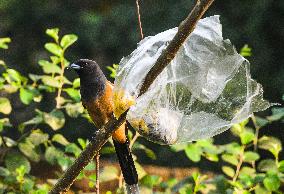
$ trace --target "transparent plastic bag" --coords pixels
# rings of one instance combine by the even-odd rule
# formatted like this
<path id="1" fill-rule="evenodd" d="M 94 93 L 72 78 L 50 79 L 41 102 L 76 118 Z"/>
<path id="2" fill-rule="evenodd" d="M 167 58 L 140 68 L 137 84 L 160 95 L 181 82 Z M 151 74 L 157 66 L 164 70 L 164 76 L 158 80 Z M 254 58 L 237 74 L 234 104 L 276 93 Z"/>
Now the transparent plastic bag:
<path id="1" fill-rule="evenodd" d="M 143 136 L 152 141 L 162 144 L 171 144 L 181 142 L 188 142 L 200 139 L 212 137 L 226 130 L 234 124 L 238 123 L 247 118 L 254 112 L 264 110 L 270 106 L 269 102 L 262 99 L 262 86 L 252 79 L 249 70 L 249 63 L 246 59 L 239 55 L 229 40 L 223 40 L 222 33 L 222 27 L 219 20 L 219 16 L 212 16 L 200 20 L 195 29 L 182 46 L 173 60 L 163 71 L 157 78 L 146 93 L 137 98 L 141 86 L 145 77 L 160 55 L 177 32 L 177 28 L 170 29 L 151 37 L 147 37 L 138 44 L 138 48 L 129 55 L 121 60 L 115 81 L 114 92 L 114 101 L 115 113 L 117 116 L 130 107 L 127 118 L 131 125 Z"/>

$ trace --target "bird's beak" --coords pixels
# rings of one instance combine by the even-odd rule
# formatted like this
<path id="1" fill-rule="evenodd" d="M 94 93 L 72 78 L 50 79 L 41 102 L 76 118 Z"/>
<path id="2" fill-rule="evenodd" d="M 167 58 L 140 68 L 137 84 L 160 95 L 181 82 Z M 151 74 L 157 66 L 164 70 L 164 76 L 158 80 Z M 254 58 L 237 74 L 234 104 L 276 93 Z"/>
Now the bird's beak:
<path id="1" fill-rule="evenodd" d="M 72 64 L 68 67 L 76 70 L 78 70 L 82 68 L 78 65 L 74 63 Z"/>

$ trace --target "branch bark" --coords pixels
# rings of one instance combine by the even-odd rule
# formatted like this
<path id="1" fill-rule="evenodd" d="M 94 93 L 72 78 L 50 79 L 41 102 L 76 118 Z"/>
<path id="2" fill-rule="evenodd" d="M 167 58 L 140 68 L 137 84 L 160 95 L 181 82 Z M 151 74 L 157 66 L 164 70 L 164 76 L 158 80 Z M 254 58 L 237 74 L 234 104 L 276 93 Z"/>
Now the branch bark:
<path id="1" fill-rule="evenodd" d="M 146 76 L 144 81 L 140 90 L 139 96 L 145 93 L 156 78 L 163 70 L 172 60 L 186 39 L 194 29 L 198 21 L 204 14 L 213 2 L 215 0 L 197 0 L 196 4 L 190 13 L 184 21 L 180 24 L 179 29 L 177 33 L 166 49 L 165 49 L 157 60 L 155 64 Z M 75 161 L 67 170 L 64 174 L 58 181 L 49 193 L 52 194 L 66 193 L 75 180 L 78 175 L 84 168 L 94 157 L 98 153 L 101 148 L 106 142 L 113 132 L 126 120 L 127 110 L 117 119 L 113 117 L 109 120 L 107 124 L 96 132 L 90 142 L 80 155 Z"/>

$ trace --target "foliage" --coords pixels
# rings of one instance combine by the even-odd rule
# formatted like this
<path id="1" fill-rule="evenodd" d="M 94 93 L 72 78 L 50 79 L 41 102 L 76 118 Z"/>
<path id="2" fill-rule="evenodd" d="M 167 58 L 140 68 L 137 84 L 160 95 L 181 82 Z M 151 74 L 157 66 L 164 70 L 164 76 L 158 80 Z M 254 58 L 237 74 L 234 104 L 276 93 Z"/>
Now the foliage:
<path id="1" fill-rule="evenodd" d="M 55 28 L 45 32 L 53 40 L 43 46 L 51 55 L 49 59 L 41 59 L 38 63 L 43 71 L 42 75 L 29 74 L 27 78 L 16 70 L 8 67 L 4 61 L 0 61 L 2 72 L 0 79 L 0 112 L 1 116 L 0 123 L 0 193 L 27 193 L 42 194 L 47 193 L 53 182 L 41 183 L 40 178 L 30 175 L 34 164 L 42 161 L 46 161 L 55 168 L 60 167 L 57 177 L 67 168 L 87 145 L 89 141 L 78 137 L 77 142 L 71 142 L 59 132 L 65 126 L 67 118 L 76 118 L 81 117 L 88 120 L 88 116 L 81 104 L 79 91 L 80 83 L 79 79 L 69 80 L 63 75 L 69 63 L 65 56 L 66 50 L 77 41 L 77 35 L 69 34 L 59 37 L 59 29 Z M 223 145 L 215 145 L 213 139 L 199 141 L 192 143 L 171 146 L 172 152 L 184 152 L 188 159 L 194 162 L 198 162 L 204 158 L 212 162 L 221 162 L 223 174 L 210 177 L 200 172 L 195 172 L 190 176 L 181 181 L 174 178 L 166 180 L 159 176 L 147 174 L 141 165 L 136 160 L 136 165 L 140 178 L 141 192 L 172 193 L 197 193 L 201 192 L 210 193 L 250 193 L 254 192 L 258 194 L 273 192 L 279 193 L 284 180 L 284 161 L 279 159 L 279 154 L 282 150 L 282 144 L 276 137 L 264 136 L 259 137 L 259 130 L 273 122 L 284 120 L 284 108 L 272 108 L 272 115 L 265 118 L 253 116 L 250 121 L 254 124 L 254 128 L 248 127 L 249 119 L 233 126 L 231 131 L 239 140 Z M 17 125 L 10 123 L 11 113 L 15 112 L 12 101 L 12 96 L 17 96 L 24 107 L 33 106 L 34 117 Z M 100 175 L 100 182 L 116 180 L 121 184 L 122 180 L 120 172 L 115 168 L 110 166 L 103 169 Z M 150 159 L 156 159 L 155 153 L 136 139 L 140 136 L 129 132 L 133 151 L 139 150 L 144 152 Z M 91 188 L 95 186 L 96 175 L 87 172 L 96 169 L 95 163 L 91 162 L 77 179 L 87 179 Z M 50 111 L 41 110 L 39 106 L 47 95 L 53 95 L 55 104 L 50 105 Z M 113 154 L 114 150 L 110 139 L 108 144 L 101 149 L 101 154 Z M 265 150 L 271 154 L 272 159 L 261 158 L 258 149 Z M 10 38 L 0 39 L 0 48 L 7 49 Z M 249 47 L 245 46 L 242 53 L 248 57 L 251 53 Z M 115 76 L 117 65 L 108 68 L 111 72 L 111 76 Z M 118 192 L 123 192 L 123 188 L 118 188 Z"/>

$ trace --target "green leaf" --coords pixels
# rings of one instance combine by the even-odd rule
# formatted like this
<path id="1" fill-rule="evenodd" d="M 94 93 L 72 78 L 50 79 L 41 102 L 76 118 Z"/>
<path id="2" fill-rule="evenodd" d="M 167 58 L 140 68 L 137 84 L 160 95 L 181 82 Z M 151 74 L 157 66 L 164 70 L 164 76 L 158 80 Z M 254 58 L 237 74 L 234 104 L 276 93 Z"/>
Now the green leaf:
<path id="1" fill-rule="evenodd" d="M 111 72 L 110 76 L 111 78 L 115 78 L 116 77 L 116 73 L 119 66 L 118 64 L 113 64 L 113 66 L 107 66 L 106 68 Z"/>
<path id="2" fill-rule="evenodd" d="M 65 146 L 69 144 L 69 142 L 63 135 L 59 134 L 55 134 L 52 138 L 52 142 L 53 141 Z"/>
<path id="3" fill-rule="evenodd" d="M 62 156 L 58 158 L 57 159 L 58 163 L 61 167 L 64 172 L 73 162 L 73 161 L 70 157 Z"/>
<path id="4" fill-rule="evenodd" d="M 7 43 L 10 43 L 11 41 L 12 40 L 8 37 L 4 37 L 6 38 L 0 38 L 0 48 L 4 49 L 8 49 L 8 47 Z"/>
<path id="5" fill-rule="evenodd" d="M 202 151 L 200 147 L 195 145 L 196 144 L 188 144 L 188 145 L 185 150 L 186 156 L 191 160 L 195 162 L 196 162 L 200 161 L 201 157 Z"/>
<path id="6" fill-rule="evenodd" d="M 87 145 L 87 141 L 83 140 L 85 139 L 79 138 L 77 140 L 80 145 L 82 149 L 85 149 Z"/>
<path id="7" fill-rule="evenodd" d="M 71 117 L 76 118 L 84 112 L 84 108 L 81 103 L 81 102 L 77 103 L 74 104 L 70 103 L 69 103 L 65 105 L 65 109 L 67 114 Z"/>
<path id="8" fill-rule="evenodd" d="M 27 82 L 27 78 L 26 78 L 23 76 L 17 71 L 13 69 L 8 69 L 6 70 L 7 74 L 3 73 L 5 74 L 3 74 L 8 83 L 14 82 L 17 83 L 18 86 L 20 86 L 22 82 L 25 83 Z"/>
<path id="9" fill-rule="evenodd" d="M 0 97 L 0 112 L 4 114 L 10 114 L 12 110 L 12 107 L 8 98 Z"/>
<path id="10" fill-rule="evenodd" d="M 253 176 L 255 174 L 256 170 L 255 169 L 250 167 L 245 166 L 243 167 L 242 167 L 240 171 L 240 175 L 246 175 Z"/>
<path id="11" fill-rule="evenodd" d="M 76 78 L 75 80 L 74 78 L 73 84 L 73 88 L 77 88 L 80 87 L 80 78 Z"/>
<path id="12" fill-rule="evenodd" d="M 22 191 L 25 193 L 29 193 L 33 188 L 35 184 L 34 181 L 30 180 L 32 179 L 25 178 L 25 179 L 22 185 Z"/>
<path id="13" fill-rule="evenodd" d="M 255 190 L 255 194 L 268 194 L 269 192 L 269 191 L 259 185 L 256 186 L 254 192 Z"/>
<path id="14" fill-rule="evenodd" d="M 59 57 L 62 56 L 63 52 L 62 48 L 58 45 L 54 43 L 46 43 L 44 46 L 49 52 Z"/>
<path id="15" fill-rule="evenodd" d="M 83 169 L 90 171 L 94 170 L 96 167 L 97 166 L 93 163 L 95 162 L 91 162 Z"/>
<path id="16" fill-rule="evenodd" d="M 37 146 L 43 143 L 48 141 L 49 137 L 50 136 L 46 133 L 43 133 L 41 130 L 37 129 L 38 130 L 33 130 L 32 132 L 27 139 L 29 141 L 34 145 Z"/>
<path id="17" fill-rule="evenodd" d="M 265 160 L 261 160 L 258 165 L 257 169 L 262 172 L 273 171 L 277 171 L 277 167 L 274 160 L 270 159 L 263 159 Z"/>
<path id="18" fill-rule="evenodd" d="M 278 170 L 283 173 L 284 173 L 284 160 L 283 160 L 279 162 L 279 165 Z"/>
<path id="19" fill-rule="evenodd" d="M 58 28 L 51 28 L 53 29 L 48 29 L 46 30 L 46 34 L 51 37 L 56 41 L 54 42 L 58 42 L 59 38 L 58 34 L 59 30 Z"/>
<path id="20" fill-rule="evenodd" d="M 272 110 L 272 115 L 267 117 L 268 120 L 271 121 L 275 121 L 280 120 L 283 116 L 284 118 L 284 108 L 282 107 L 276 107 L 278 108 L 274 108 L 270 109 Z"/>
<path id="21" fill-rule="evenodd" d="M 80 155 L 80 154 L 82 150 L 75 144 L 73 143 L 69 144 L 65 147 L 65 152 L 74 154 L 76 158 L 77 157 Z"/>
<path id="22" fill-rule="evenodd" d="M 263 183 L 266 189 L 270 191 L 277 191 L 280 186 L 280 181 L 279 177 L 275 174 L 270 174 L 272 175 L 268 175 L 263 181 Z"/>
<path id="23" fill-rule="evenodd" d="M 141 179 L 141 183 L 146 186 L 150 188 L 152 188 L 156 185 L 158 185 L 161 181 L 161 177 L 154 175 L 147 175 L 142 178 L 144 179 Z"/>
<path id="24" fill-rule="evenodd" d="M 248 151 L 244 153 L 244 159 L 242 159 L 246 162 L 252 162 L 258 160 L 260 157 L 258 153 L 250 151 Z"/>
<path id="25" fill-rule="evenodd" d="M 50 147 L 49 147 L 46 149 L 45 156 L 46 161 L 53 165 L 57 164 L 57 160 L 61 157 L 64 157 L 64 153 L 52 146 Z"/>
<path id="26" fill-rule="evenodd" d="M 230 168 L 232 167 L 226 166 L 222 166 L 222 171 L 228 176 L 232 178 L 233 176 L 234 178 L 235 173 L 234 169 Z"/>
<path id="27" fill-rule="evenodd" d="M 221 156 L 224 161 L 229 163 L 235 166 L 237 166 L 238 162 L 237 156 L 236 155 L 228 154 L 222 154 L 222 156 Z"/>
<path id="28" fill-rule="evenodd" d="M 182 144 L 178 144 L 170 145 L 171 150 L 175 152 L 177 152 L 185 150 L 187 146 L 187 143 L 180 143 Z"/>
<path id="29" fill-rule="evenodd" d="M 226 152 L 231 154 L 236 155 L 240 154 L 242 148 L 241 147 L 238 143 L 234 142 L 232 142 L 232 143 L 224 145 L 223 148 L 224 148 Z"/>
<path id="30" fill-rule="evenodd" d="M 42 82 L 46 85 L 57 88 L 61 87 L 61 85 L 59 81 L 59 80 L 56 79 L 51 76 L 47 76 L 45 75 L 41 77 Z"/>
<path id="31" fill-rule="evenodd" d="M 136 170 L 137 170 L 137 173 L 140 178 L 142 178 L 147 175 L 147 173 L 144 169 L 138 162 L 134 162 Z"/>
<path id="32" fill-rule="evenodd" d="M 45 123 L 49 125 L 53 130 L 57 130 L 63 127 L 65 123 L 65 118 L 63 112 L 59 110 L 55 109 L 49 113 L 43 113 L 43 118 Z"/>
<path id="33" fill-rule="evenodd" d="M 38 62 L 39 64 L 43 69 L 44 73 L 48 74 L 51 73 L 51 74 L 56 73 L 61 74 L 61 68 L 57 65 L 53 63 L 48 62 L 50 61 L 43 60 L 41 60 Z"/>
<path id="34" fill-rule="evenodd" d="M 20 151 L 31 160 L 35 162 L 41 161 L 40 160 L 40 156 L 39 149 L 31 142 L 27 139 L 23 140 L 25 141 L 19 143 L 18 146 Z"/>
<path id="35" fill-rule="evenodd" d="M 15 170 L 16 169 L 23 165 L 25 168 L 27 173 L 29 173 L 31 168 L 30 164 L 27 158 L 21 154 L 17 152 L 8 152 L 6 156 L 5 157 L 5 165 L 10 172 L 14 172 Z"/>
<path id="36" fill-rule="evenodd" d="M 29 90 L 24 88 L 20 88 L 20 100 L 21 100 L 23 104 L 29 105 L 32 101 L 34 97 L 35 93 L 31 90 Z"/>
<path id="37" fill-rule="evenodd" d="M 61 40 L 60 44 L 63 49 L 66 49 L 67 48 L 75 42 L 77 41 L 78 37 L 74 34 L 67 34 L 66 36 L 65 34 Z"/>
<path id="38" fill-rule="evenodd" d="M 42 112 L 38 110 L 36 110 L 36 116 L 33 118 L 29 120 L 24 122 L 25 123 L 21 123 L 18 127 L 20 131 L 23 131 L 25 127 L 25 126 L 30 125 L 34 125 L 39 124 L 43 122 L 43 112 Z"/>
<path id="39" fill-rule="evenodd" d="M 80 91 L 77 89 L 71 88 L 67 88 L 63 90 L 71 97 L 71 98 L 77 102 L 80 102 L 81 97 L 80 96 Z"/>
<path id="40" fill-rule="evenodd" d="M 114 180 L 118 178 L 119 176 L 119 172 L 117 168 L 113 166 L 107 166 L 107 167 L 103 169 L 103 170 L 100 174 L 100 181 L 104 182 Z"/>
<path id="41" fill-rule="evenodd" d="M 254 139 L 254 133 L 253 133 L 249 131 L 245 131 L 241 133 L 240 136 L 242 144 L 247 144 L 253 141 Z"/>
<path id="42" fill-rule="evenodd" d="M 251 51 L 252 49 L 246 44 L 241 48 L 240 52 L 240 56 L 241 55 L 244 57 L 248 57 L 252 55 Z"/>
<path id="43" fill-rule="evenodd" d="M 258 141 L 258 146 L 259 148 L 267 150 L 271 152 L 274 156 L 275 157 L 277 157 L 279 153 L 282 149 L 282 145 L 280 140 L 274 137 L 265 136 L 261 137 Z"/>

